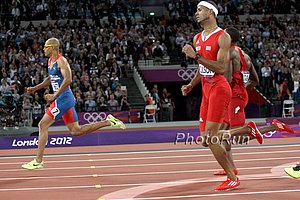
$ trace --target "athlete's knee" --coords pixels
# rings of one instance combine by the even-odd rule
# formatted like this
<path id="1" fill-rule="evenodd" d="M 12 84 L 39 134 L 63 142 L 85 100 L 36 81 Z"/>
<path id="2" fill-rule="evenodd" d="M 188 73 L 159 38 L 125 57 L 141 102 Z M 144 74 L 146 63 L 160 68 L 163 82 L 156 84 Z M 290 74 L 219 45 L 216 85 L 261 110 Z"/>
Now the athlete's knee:
<path id="1" fill-rule="evenodd" d="M 204 147 L 208 147 L 207 141 L 208 143 L 208 138 L 206 134 L 205 135 L 203 130 L 203 133 L 201 130 L 201 136 L 198 136 L 196 140 L 197 140 L 197 144 L 200 144 Z"/>
<path id="2" fill-rule="evenodd" d="M 71 131 L 71 134 L 74 136 L 79 136 L 83 135 L 81 131 Z"/>
<path id="3" fill-rule="evenodd" d="M 47 130 L 49 127 L 48 123 L 46 121 L 42 120 L 38 123 L 39 130 Z"/>
<path id="4" fill-rule="evenodd" d="M 209 129 L 207 130 L 206 131 L 207 135 L 206 142 L 209 148 L 212 145 L 220 145 L 222 141 L 221 140 L 221 136 L 217 133 L 219 132 L 215 132 Z"/>
<path id="5" fill-rule="evenodd" d="M 77 126 L 79 127 L 74 127 L 71 129 L 70 130 L 71 134 L 75 136 L 80 136 L 86 134 L 82 129 L 81 126 Z"/>
<path id="6" fill-rule="evenodd" d="M 70 129 L 70 133 L 74 136 L 78 136 L 82 135 L 82 132 L 80 128 L 81 127 L 77 128 L 73 127 L 75 128 Z"/>

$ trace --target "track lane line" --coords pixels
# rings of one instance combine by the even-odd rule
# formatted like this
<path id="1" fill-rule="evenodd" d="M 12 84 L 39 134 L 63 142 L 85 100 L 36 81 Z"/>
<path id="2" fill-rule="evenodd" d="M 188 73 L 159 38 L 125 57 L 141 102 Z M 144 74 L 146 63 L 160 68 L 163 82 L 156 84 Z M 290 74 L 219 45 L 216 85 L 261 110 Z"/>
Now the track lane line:
<path id="1" fill-rule="evenodd" d="M 220 178 L 208 179 L 200 178 L 200 180 L 196 180 L 194 179 L 190 181 L 180 180 L 180 181 L 160 182 L 142 183 L 138 183 L 126 184 L 128 183 L 120 184 L 110 184 L 104 185 L 106 184 L 101 184 L 101 188 L 110 187 L 124 187 L 137 186 L 141 186 L 145 185 L 152 184 L 166 185 L 172 183 L 180 183 L 187 184 L 196 183 L 215 182 L 219 182 L 219 181 L 224 179 L 225 178 Z M 0 192 L 11 191 L 26 191 L 31 190 L 29 191 L 38 190 L 43 190 L 64 189 L 69 189 L 90 188 L 98 188 L 99 185 L 83 185 L 81 186 L 60 186 L 40 187 L 20 188 L 2 188 L 1 187 Z M 262 174 L 262 177 L 251 177 L 240 179 L 244 181 L 251 180 L 256 180 L 275 179 L 291 179 L 291 177 L 287 176 L 263 176 L 267 174 Z"/>
<path id="2" fill-rule="evenodd" d="M 92 169 L 111 168 L 115 168 L 134 167 L 139 167 L 156 166 L 183 165 L 198 164 L 217 163 L 217 161 L 216 160 L 212 160 L 210 161 L 205 161 L 185 162 L 176 162 L 156 163 L 135 164 L 121 165 L 112 165 L 102 166 L 104 165 L 98 166 L 92 166 L 72 167 L 65 167 L 47 168 L 39 169 L 40 171 L 59 170 L 72 170 L 85 169 L 89 169 L 94 168 Z M 239 162 L 243 162 L 262 161 L 284 160 L 295 159 L 299 159 L 299 156 L 295 156 L 293 157 L 285 157 L 269 158 L 265 158 L 245 159 L 237 160 L 233 161 L 236 163 Z M 12 172 L 25 171 L 29 171 L 26 169 L 19 168 L 15 169 L 1 169 L 0 173 L 3 172 Z"/>
<path id="3" fill-rule="evenodd" d="M 130 155 L 141 154 L 170 153 L 185 152 L 189 152 L 198 151 L 196 152 L 203 151 L 210 151 L 210 149 L 200 148 L 189 149 L 185 149 L 181 148 L 182 149 L 177 149 L 157 150 L 149 150 L 131 151 L 111 152 L 101 152 L 97 153 L 93 152 L 85 153 L 74 153 L 54 154 L 50 154 L 43 156 L 46 157 L 69 157 L 84 156 L 105 155 L 105 156 L 112 155 Z M 277 148 L 296 147 L 300 147 L 300 143 L 297 143 L 293 144 L 288 144 L 268 145 L 263 145 L 243 146 L 236 146 L 238 147 L 233 146 L 232 149 L 244 150 L 253 149 L 257 149 L 259 146 L 259 149 Z M 34 154 L 30 154 L 32 155 L 26 155 L 12 156 L 8 155 L 4 156 L 0 156 L 0 160 L 3 159 L 12 159 L 27 158 L 31 158 L 36 155 Z"/>
<path id="4" fill-rule="evenodd" d="M 16 177 L 0 178 L 0 181 L 23 180 L 27 180 L 42 179 L 58 179 L 63 178 L 61 179 L 69 178 L 73 178 L 92 177 L 105 177 L 122 176 L 126 176 L 145 175 L 150 175 L 169 174 L 177 174 L 190 173 L 209 172 L 213 172 L 219 170 L 219 168 L 215 169 L 191 170 L 182 170 L 168 171 L 148 172 L 139 172 L 125 173 L 121 173 L 101 174 L 91 174 L 80 175 L 60 176 L 43 176 L 37 177 L 39 176 L 27 177 Z M 262 167 L 249 167 L 239 168 L 239 170 L 266 169 L 271 169 L 277 166 L 264 166 Z M 288 167 L 291 165 L 287 165 L 283 167 Z"/>
<path id="5" fill-rule="evenodd" d="M 49 163 L 69 163 L 86 162 L 90 162 L 116 161 L 136 160 L 141 160 L 160 159 L 165 159 L 180 158 L 209 157 L 213 157 L 213 155 L 211 154 L 199 154 L 194 155 L 188 154 L 187 155 L 173 156 L 160 156 L 140 157 L 135 157 L 117 158 L 97 159 L 92 159 L 72 160 L 57 160 L 47 161 L 47 165 Z M 268 154 L 272 154 L 291 153 L 299 153 L 300 151 L 300 150 L 288 150 L 284 151 L 277 151 L 257 152 L 246 152 L 234 153 L 235 157 L 237 155 L 253 155 Z M 9 162 L 7 163 L 0 163 L 0 167 L 2 165 L 19 165 L 25 163 L 23 162 Z"/>

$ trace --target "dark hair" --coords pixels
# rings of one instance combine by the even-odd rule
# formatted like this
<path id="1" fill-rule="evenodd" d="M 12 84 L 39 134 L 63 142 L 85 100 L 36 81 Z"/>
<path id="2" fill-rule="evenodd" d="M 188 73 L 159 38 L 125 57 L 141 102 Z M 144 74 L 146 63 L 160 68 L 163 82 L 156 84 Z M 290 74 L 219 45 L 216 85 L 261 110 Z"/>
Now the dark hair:
<path id="1" fill-rule="evenodd" d="M 238 42 L 240 38 L 240 34 L 239 30 L 234 27 L 229 27 L 225 29 L 228 34 L 230 35 L 232 42 Z"/>

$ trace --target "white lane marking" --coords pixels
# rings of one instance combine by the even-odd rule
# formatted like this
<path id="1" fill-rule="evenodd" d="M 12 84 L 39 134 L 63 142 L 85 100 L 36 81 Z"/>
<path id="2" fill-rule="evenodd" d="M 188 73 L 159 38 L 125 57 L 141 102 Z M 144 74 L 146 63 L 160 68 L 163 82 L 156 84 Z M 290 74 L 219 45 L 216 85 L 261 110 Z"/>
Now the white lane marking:
<path id="1" fill-rule="evenodd" d="M 206 169 L 202 170 L 182 170 L 168 171 L 148 172 L 139 172 L 125 173 L 101 174 L 96 174 L 92 175 L 88 174 L 84 175 L 80 175 L 60 176 L 45 176 L 21 177 L 16 177 L 0 178 L 0 181 L 17 180 L 23 180 L 42 179 L 50 179 L 69 178 L 75 178 L 88 177 L 92 176 L 96 177 L 125 176 L 145 175 L 150 175 L 169 174 L 189 173 L 209 172 L 213 172 L 218 170 L 220 169 Z M 274 167 L 275 166 L 265 166 L 261 167 L 249 167 L 239 168 L 239 170 L 267 169 L 270 169 Z M 291 165 L 289 165 L 284 166 L 287 167 Z"/>
<path id="2" fill-rule="evenodd" d="M 54 187 L 43 187 L 33 188 L 35 187 L 31 188 L 12 188 L 4 189 L 0 189 L 0 192 L 11 191 L 25 191 L 42 190 L 50 190 L 67 189 L 76 189 L 91 188 L 95 188 L 95 185 L 91 186 L 70 186 Z"/>
<path id="3" fill-rule="evenodd" d="M 122 190 L 115 191 L 107 194 L 100 198 L 109 199 L 117 199 L 122 198 L 123 200 L 128 198 L 133 199 L 158 199 L 175 199 L 182 198 L 187 199 L 185 198 L 206 197 L 213 196 L 216 194 L 202 194 L 198 195 L 176 196 L 159 197 L 139 198 L 134 198 L 136 197 L 151 191 L 163 189 L 169 187 L 179 186 L 188 184 L 185 182 L 188 181 L 195 181 L 190 179 L 189 180 L 185 180 L 174 182 L 167 182 L 166 181 L 164 185 L 158 184 L 147 184 L 140 186 L 128 188 L 126 188 Z M 281 166 L 276 166 L 271 168 L 271 173 L 265 174 L 240 175 L 239 178 L 241 180 L 257 180 L 261 179 L 266 180 L 266 179 L 270 179 L 291 178 L 287 176 L 283 176 L 283 169 L 286 165 L 279 165 Z M 220 180 L 220 178 L 216 178 L 212 179 L 206 180 L 204 181 L 209 182 Z M 232 194 L 237 194 L 235 193 L 229 193 L 229 195 Z M 290 162 L 285 164 L 290 165 Z M 280 170 L 273 170 L 275 169 L 282 169 Z M 263 191 L 257 191 L 260 192 L 265 192 Z M 203 180 L 199 181 L 202 182 Z"/>
<path id="4" fill-rule="evenodd" d="M 134 200 L 151 200 L 170 199 L 184 199 L 200 197 L 212 197 L 229 196 L 248 195 L 268 194 L 277 193 L 285 193 L 296 192 L 300 192 L 300 189 L 295 189 L 297 190 L 272 190 L 266 191 L 248 192 L 240 192 L 230 193 L 212 194 L 203 194 L 195 195 L 177 196 L 170 196 L 158 197 L 140 198 L 134 198 Z M 121 198 L 123 199 L 114 198 L 109 200 L 132 200 L 132 198 L 128 199 L 129 198 Z M 104 198 L 105 200 L 105 195 Z M 99 199 L 101 199 L 100 197 Z"/>
<path id="5" fill-rule="evenodd" d="M 102 166 L 104 165 L 99 166 L 95 166 L 93 167 L 97 169 L 106 168 L 111 168 L 138 167 L 157 166 L 182 165 L 201 164 L 214 163 L 218 162 L 216 160 L 212 160 L 210 161 L 206 161 L 186 162 L 176 162 L 156 163 L 150 163 L 138 164 L 118 165 L 112 165 Z M 294 157 L 286 157 L 268 158 L 248 159 L 235 160 L 234 162 L 236 163 L 239 162 L 243 162 L 262 161 L 285 160 L 294 159 L 298 159 L 299 157 L 300 156 L 296 156 Z M 89 169 L 92 167 L 88 166 L 85 166 L 81 167 L 65 167 L 51 168 L 47 168 L 39 169 L 40 171 L 57 170 L 72 170 L 85 169 Z M 4 169 L 0 171 L 0 173 L 3 172 L 10 172 L 27 171 L 26 169 L 18 168 L 16 169 Z"/>
<path id="6" fill-rule="evenodd" d="M 169 153 L 188 152 L 192 152 L 197 151 L 195 152 L 204 151 L 210 151 L 210 149 L 206 148 L 201 148 L 203 149 L 196 148 L 198 149 L 178 149 L 158 150 L 143 151 L 125 152 L 119 152 L 99 153 L 90 153 L 84 154 L 80 153 L 76 154 L 70 154 L 50 155 L 46 155 L 43 157 L 67 157 L 86 156 L 93 156 L 102 155 L 100 156 L 106 155 L 104 156 L 113 155 L 126 155 L 145 154 L 150 154 Z M 251 146 L 235 147 L 233 145 L 233 149 L 242 150 L 255 149 L 259 148 L 260 149 L 279 148 L 294 147 L 300 147 L 300 144 L 292 144 L 284 145 L 281 144 L 277 145 L 270 145 L 266 146 L 260 145 Z M 29 155 L 27 156 L 8 156 L 0 157 L 0 159 L 13 159 L 28 158 L 32 158 L 33 156 L 34 155 Z"/>
<path id="7" fill-rule="evenodd" d="M 93 162 L 102 161 L 100 162 L 109 161 L 117 161 L 136 160 L 145 160 L 156 159 L 154 160 L 160 159 L 164 159 L 181 158 L 185 158 L 204 157 L 213 157 L 213 155 L 211 154 L 199 154 L 194 155 L 188 154 L 189 155 L 171 156 L 159 156 L 141 157 L 137 158 L 137 157 L 115 158 L 99 159 L 92 159 L 72 160 L 59 160 L 47 161 L 46 160 L 47 164 L 52 163 L 75 163 L 80 162 L 78 163 L 85 162 Z M 285 151 L 279 151 L 259 152 L 246 152 L 234 153 L 235 156 L 240 155 L 252 155 L 267 154 L 271 154 L 290 153 L 296 153 L 300 152 L 300 150 L 289 150 Z M 15 165 L 13 164 L 19 165 L 25 163 L 23 162 L 10 162 L 6 163 L 0 163 L 0 165 Z"/>
<path id="8" fill-rule="evenodd" d="M 112 184 L 102 185 L 101 183 L 101 188 L 108 187 L 119 187 L 138 186 L 142 186 L 152 184 L 162 185 L 166 185 L 169 187 L 170 183 L 175 185 L 180 184 L 180 185 L 185 184 L 198 183 L 213 182 L 217 182 L 224 179 L 225 178 L 221 178 L 209 179 L 200 178 L 198 179 L 182 180 L 178 181 L 164 182 L 141 183 L 136 183 Z M 34 190 L 44 190 L 63 189 L 67 189 L 86 188 L 95 188 L 95 185 L 90 185 L 88 186 L 61 186 L 63 187 L 58 186 L 42 187 L 22 188 L 2 188 L 1 187 L 0 192 L 7 191 L 15 191 Z M 269 177 L 268 174 L 261 174 L 260 177 L 249 177 L 241 179 L 243 180 L 259 180 L 264 179 L 262 180 L 269 179 L 280 179 L 291 178 L 288 176 L 283 176 L 277 177 L 279 176 L 274 177 L 270 176 Z M 266 175 L 268 176 L 264 176 L 265 175 Z"/>

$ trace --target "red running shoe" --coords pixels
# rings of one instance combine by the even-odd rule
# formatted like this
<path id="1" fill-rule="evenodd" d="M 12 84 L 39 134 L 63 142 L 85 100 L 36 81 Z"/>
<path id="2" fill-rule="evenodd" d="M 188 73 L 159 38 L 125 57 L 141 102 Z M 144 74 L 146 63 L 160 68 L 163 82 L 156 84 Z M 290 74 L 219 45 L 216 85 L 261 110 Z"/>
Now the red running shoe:
<path id="1" fill-rule="evenodd" d="M 222 183 L 222 184 L 215 188 L 215 191 L 225 191 L 233 189 L 239 186 L 240 184 L 240 183 L 239 179 L 235 180 L 231 180 L 230 178 L 226 178 L 228 179 Z"/>
<path id="2" fill-rule="evenodd" d="M 214 175 L 226 175 L 226 172 L 223 170 L 219 170 L 221 171 L 214 172 Z M 238 169 L 234 169 L 234 174 L 237 175 L 238 173 Z"/>
<path id="3" fill-rule="evenodd" d="M 261 144 L 262 144 L 264 140 L 263 137 L 263 136 L 257 128 L 255 123 L 252 121 L 247 124 L 247 125 L 251 130 L 249 134 L 251 136 L 257 139 L 258 143 Z"/>
<path id="4" fill-rule="evenodd" d="M 272 122 L 272 124 L 276 125 L 278 129 L 277 129 L 278 131 L 291 133 L 293 134 L 294 132 L 289 126 L 281 122 L 276 119 L 275 118 Z"/>

